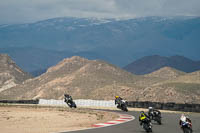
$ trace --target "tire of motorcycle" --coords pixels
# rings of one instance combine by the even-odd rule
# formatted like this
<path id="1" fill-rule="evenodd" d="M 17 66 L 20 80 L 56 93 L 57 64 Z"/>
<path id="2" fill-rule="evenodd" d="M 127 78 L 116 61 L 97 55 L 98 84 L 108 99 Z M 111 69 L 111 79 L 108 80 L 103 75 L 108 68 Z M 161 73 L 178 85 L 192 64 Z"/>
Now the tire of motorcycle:
<path id="1" fill-rule="evenodd" d="M 149 127 L 148 132 L 152 132 L 152 128 L 150 128 Z"/>
<path id="2" fill-rule="evenodd" d="M 74 103 L 73 102 L 73 107 L 76 108 L 77 108 L 76 104 Z"/>
<path id="3" fill-rule="evenodd" d="M 156 119 L 156 120 L 159 125 L 163 124 L 161 122 L 161 118 L 159 117 L 157 118 Z"/>
<path id="4" fill-rule="evenodd" d="M 122 110 L 126 112 L 128 112 L 128 110 L 126 106 L 122 104 Z"/>
<path id="5" fill-rule="evenodd" d="M 192 133 L 192 130 L 189 128 L 183 128 L 183 132 L 186 133 Z"/>
<path id="6" fill-rule="evenodd" d="M 162 122 L 160 121 L 157 122 L 159 123 L 157 124 L 162 125 Z"/>
<path id="7" fill-rule="evenodd" d="M 145 123 L 144 122 L 143 127 L 147 133 L 150 132 L 152 132 L 152 127 L 151 129 L 147 123 Z"/>
<path id="8" fill-rule="evenodd" d="M 148 129 L 148 125 L 145 123 L 143 123 L 143 127 L 145 130 L 146 132 Z"/>

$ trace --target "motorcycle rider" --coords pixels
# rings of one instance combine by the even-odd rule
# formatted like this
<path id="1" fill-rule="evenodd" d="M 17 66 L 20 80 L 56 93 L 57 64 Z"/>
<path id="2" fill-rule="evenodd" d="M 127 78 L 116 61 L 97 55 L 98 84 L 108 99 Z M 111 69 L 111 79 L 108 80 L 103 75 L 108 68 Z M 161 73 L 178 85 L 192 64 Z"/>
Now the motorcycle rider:
<path id="1" fill-rule="evenodd" d="M 117 108 L 120 108 L 122 103 L 122 99 L 123 100 L 121 97 L 117 96 L 115 96 L 115 106 L 117 103 Z"/>
<path id="2" fill-rule="evenodd" d="M 140 126 L 141 125 L 143 125 L 143 123 L 147 123 L 151 122 L 151 121 L 149 117 L 146 113 L 143 112 L 145 111 L 141 111 L 139 117 Z"/>
<path id="3" fill-rule="evenodd" d="M 64 102 L 68 103 L 69 102 L 73 101 L 72 97 L 68 94 L 64 94 Z"/>
<path id="4" fill-rule="evenodd" d="M 161 115 L 161 112 L 160 111 L 153 108 L 154 107 L 149 107 L 148 110 L 148 114 L 149 118 L 153 119 L 153 117 L 155 117 L 157 115 Z"/>
<path id="5" fill-rule="evenodd" d="M 184 115 L 185 114 L 182 114 L 179 121 L 180 128 L 183 129 L 182 125 L 184 125 L 182 124 L 187 122 L 190 123 L 191 128 L 192 131 L 192 126 L 191 122 L 192 123 L 189 117 Z"/>
<path id="6" fill-rule="evenodd" d="M 69 107 L 71 108 L 75 107 L 73 108 L 77 108 L 77 107 L 71 96 L 68 94 L 64 94 L 64 102 L 66 102 Z"/>

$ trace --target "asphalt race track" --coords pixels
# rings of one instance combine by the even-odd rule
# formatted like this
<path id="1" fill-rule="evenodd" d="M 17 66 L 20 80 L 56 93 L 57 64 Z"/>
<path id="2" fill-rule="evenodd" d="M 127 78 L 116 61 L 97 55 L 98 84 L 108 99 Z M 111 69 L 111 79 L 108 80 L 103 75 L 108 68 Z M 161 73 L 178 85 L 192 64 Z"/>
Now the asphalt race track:
<path id="1" fill-rule="evenodd" d="M 138 116 L 139 116 L 139 112 L 130 111 L 126 113 L 119 110 L 120 111 L 112 111 L 115 112 L 120 113 L 127 114 L 135 116 L 136 119 L 132 121 L 125 123 L 117 125 L 107 127 L 90 129 L 86 130 L 75 131 L 67 132 L 61 132 L 64 133 L 146 133 L 143 128 L 139 125 Z M 167 113 L 162 113 L 162 125 L 159 125 L 152 121 L 153 127 L 153 133 L 183 133 L 179 127 L 179 123 L 178 125 L 179 119 L 181 114 Z M 191 118 L 193 126 L 193 133 L 200 133 L 200 114 L 196 113 L 190 113 L 188 116 Z"/>

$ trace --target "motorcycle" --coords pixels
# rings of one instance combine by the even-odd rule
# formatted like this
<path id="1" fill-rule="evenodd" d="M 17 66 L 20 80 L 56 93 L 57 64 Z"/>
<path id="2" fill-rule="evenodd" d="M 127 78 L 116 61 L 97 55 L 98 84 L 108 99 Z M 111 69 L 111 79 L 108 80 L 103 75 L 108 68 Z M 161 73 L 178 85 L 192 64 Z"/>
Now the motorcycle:
<path id="1" fill-rule="evenodd" d="M 144 129 L 147 133 L 150 132 L 152 132 L 152 125 L 150 121 L 150 120 L 145 121 L 147 122 L 143 122 L 143 125 L 142 125 Z"/>
<path id="2" fill-rule="evenodd" d="M 183 131 L 183 133 L 192 133 L 192 123 L 188 122 L 183 122 L 181 125 L 181 127 Z"/>
<path id="3" fill-rule="evenodd" d="M 71 108 L 74 108 L 72 107 L 77 108 L 77 106 L 76 105 L 72 98 L 65 98 L 64 102 L 68 104 L 67 105 Z"/>
<path id="4" fill-rule="evenodd" d="M 118 108 L 126 112 L 128 112 L 127 103 L 127 101 L 123 100 L 121 100 L 120 103 L 121 104 L 117 106 Z"/>
<path id="5" fill-rule="evenodd" d="M 153 114 L 152 113 L 150 118 L 152 118 L 150 119 L 156 121 L 160 126 L 162 124 L 161 120 L 162 116 L 161 118 L 161 113 L 156 111 L 154 111 Z"/>

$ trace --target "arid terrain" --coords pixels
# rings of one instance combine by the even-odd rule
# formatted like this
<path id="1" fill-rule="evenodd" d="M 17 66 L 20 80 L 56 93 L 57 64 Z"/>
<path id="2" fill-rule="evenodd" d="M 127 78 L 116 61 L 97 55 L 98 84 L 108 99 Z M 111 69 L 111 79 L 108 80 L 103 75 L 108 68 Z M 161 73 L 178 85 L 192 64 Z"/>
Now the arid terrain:
<path id="1" fill-rule="evenodd" d="M 88 128 L 92 127 L 93 124 L 98 123 L 104 122 L 118 118 L 118 115 L 113 113 L 94 111 L 90 109 L 72 109 L 61 107 L 56 108 L 52 107 L 48 107 L 28 106 L 4 106 L 0 105 L 0 129 L 2 133 L 49 133 L 73 130 Z"/>
<path id="2" fill-rule="evenodd" d="M 8 55 L 4 54 L 0 54 L 0 92 L 6 90 L 15 86 L 18 84 L 19 84 L 26 80 L 31 78 L 31 75 L 30 75 L 22 70 L 21 68 L 16 65 L 16 64 Z"/>
<path id="3" fill-rule="evenodd" d="M 160 69 L 149 74 L 143 75 L 135 75 L 120 68 L 106 62 L 99 60 L 90 60 L 77 56 L 72 56 L 74 57 L 64 59 L 56 65 L 49 68 L 47 72 L 37 77 L 26 80 L 10 88 L 1 91 L 0 95 L 0 99 L 12 99 L 10 100 L 19 99 L 64 99 L 63 94 L 66 93 L 70 94 L 75 99 L 85 99 L 108 100 L 113 100 L 114 96 L 118 95 L 124 98 L 129 101 L 145 101 L 164 102 L 187 103 L 200 103 L 200 76 L 198 71 L 191 73 L 186 73 L 175 69 L 170 67 L 164 67 Z"/>

